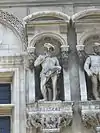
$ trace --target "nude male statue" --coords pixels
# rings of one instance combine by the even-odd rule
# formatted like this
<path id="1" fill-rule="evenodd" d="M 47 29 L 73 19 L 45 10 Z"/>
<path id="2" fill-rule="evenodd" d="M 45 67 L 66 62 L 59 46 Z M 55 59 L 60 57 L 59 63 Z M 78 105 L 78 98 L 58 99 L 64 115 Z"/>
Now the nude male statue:
<path id="1" fill-rule="evenodd" d="M 57 94 L 57 80 L 58 74 L 59 74 L 61 70 L 61 65 L 60 67 L 59 62 L 57 58 L 55 57 L 50 56 L 52 55 L 52 51 L 54 51 L 54 49 L 55 49 L 53 45 L 49 43 L 45 43 L 44 45 L 45 51 L 45 55 L 39 55 L 35 61 L 34 64 L 35 67 L 39 65 L 43 66 L 42 67 L 42 70 L 40 74 L 41 82 L 41 92 L 43 96 L 43 100 L 47 100 L 47 95 L 46 91 L 47 92 L 46 88 L 46 84 L 51 77 L 52 82 L 53 94 L 53 100 L 56 100 Z"/>
<path id="2" fill-rule="evenodd" d="M 98 89 L 98 84 L 99 86 L 98 82 L 100 82 L 100 53 L 99 48 L 100 50 L 100 44 L 99 43 L 95 43 L 93 47 L 94 53 L 94 55 L 90 55 L 86 60 L 84 66 L 84 68 L 87 74 L 91 79 L 92 83 L 92 88 L 93 94 L 96 100 L 100 100 Z M 100 87 L 99 88 L 100 90 Z"/>

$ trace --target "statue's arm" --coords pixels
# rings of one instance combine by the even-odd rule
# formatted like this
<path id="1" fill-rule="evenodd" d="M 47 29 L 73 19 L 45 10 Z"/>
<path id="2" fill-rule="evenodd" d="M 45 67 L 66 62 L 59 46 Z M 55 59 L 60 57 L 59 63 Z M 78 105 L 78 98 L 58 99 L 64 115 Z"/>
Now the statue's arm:
<path id="1" fill-rule="evenodd" d="M 56 61 L 56 66 L 58 66 L 58 71 L 60 72 L 61 71 L 61 67 L 59 63 L 59 59 L 58 61 L 57 57 L 55 57 Z"/>
<path id="2" fill-rule="evenodd" d="M 88 57 L 86 60 L 84 65 L 84 69 L 88 75 L 88 76 L 92 76 L 92 73 L 89 67 L 91 64 L 91 57 Z"/>
<path id="3" fill-rule="evenodd" d="M 43 62 L 43 58 L 40 54 L 40 56 L 38 56 L 34 63 L 34 65 L 35 67 L 39 65 Z"/>
<path id="4" fill-rule="evenodd" d="M 60 66 L 59 61 L 57 58 L 58 57 L 55 57 L 56 61 L 56 66 Z"/>

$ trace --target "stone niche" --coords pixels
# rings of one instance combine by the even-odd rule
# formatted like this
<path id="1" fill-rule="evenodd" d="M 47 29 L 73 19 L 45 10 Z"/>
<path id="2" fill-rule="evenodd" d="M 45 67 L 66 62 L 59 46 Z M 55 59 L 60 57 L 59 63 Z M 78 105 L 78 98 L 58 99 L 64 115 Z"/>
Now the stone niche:
<path id="1" fill-rule="evenodd" d="M 80 90 L 81 100 L 79 103 L 79 107 L 82 120 L 83 123 L 86 128 L 87 131 L 87 133 L 89 128 L 89 132 L 100 132 L 100 99 L 95 96 L 97 93 L 97 91 L 93 92 L 93 83 L 95 83 L 97 82 L 93 82 L 93 77 L 90 77 L 86 70 L 87 69 L 90 68 L 93 73 L 95 78 L 96 76 L 95 72 L 93 72 L 93 68 L 90 66 L 93 66 L 93 62 L 91 63 L 89 63 L 91 58 L 94 59 L 91 57 L 96 57 L 100 58 L 99 51 L 100 53 L 100 49 L 99 45 L 97 46 L 98 42 L 100 45 L 100 25 L 98 21 L 99 19 L 100 21 L 100 9 L 89 9 L 78 13 L 77 12 L 74 16 L 73 14 L 73 21 L 75 22 L 77 34 L 77 46 L 76 46 L 79 57 L 79 74 Z M 98 57 L 96 53 L 95 55 L 94 49 L 94 45 L 95 46 L 97 51 L 98 51 Z M 99 87 L 100 84 L 99 83 L 96 88 L 99 90 Z M 94 63 L 99 60 L 96 58 L 95 58 Z M 98 64 L 97 66 L 99 67 L 99 63 L 96 64 Z M 100 82 L 98 81 L 97 81 L 98 83 Z M 86 63 L 87 65 L 85 65 Z M 87 66 L 87 68 L 85 67 Z M 99 91 L 98 93 L 99 95 Z"/>
<path id="2" fill-rule="evenodd" d="M 95 35 L 91 35 L 85 39 L 83 45 L 77 45 L 77 48 L 80 59 L 80 67 L 79 71 L 80 77 L 80 86 L 81 88 L 83 85 L 84 89 L 83 91 L 82 88 L 81 89 L 81 96 L 82 100 L 81 98 L 82 102 L 84 100 L 95 100 L 95 98 L 93 94 L 92 86 L 92 82 L 91 79 L 87 74 L 84 69 L 84 65 L 87 58 L 92 55 L 95 55 L 94 50 L 94 48 L 93 48 L 95 44 L 96 43 L 100 43 L 100 36 L 97 34 L 93 34 Z M 82 78 L 84 82 L 81 82 Z M 90 65 L 89 68 L 91 67 Z M 98 86 L 99 88 L 99 83 Z M 99 51 L 99 48 L 98 49 Z"/>
<path id="3" fill-rule="evenodd" d="M 63 126 L 67 126 L 71 125 L 72 121 L 72 117 L 73 113 L 72 112 L 72 108 L 73 102 L 71 102 L 70 84 L 69 77 L 69 72 L 67 66 L 68 57 L 69 47 L 66 40 L 67 40 L 67 32 L 66 27 L 67 23 L 69 20 L 68 16 L 62 13 L 46 11 L 42 12 L 34 13 L 24 18 L 24 19 L 26 23 L 26 29 L 28 37 L 28 45 L 27 50 L 28 56 L 28 62 L 27 77 L 28 85 L 27 106 L 27 131 L 31 130 L 31 132 L 35 126 L 36 129 L 40 129 L 41 132 L 60 132 Z M 43 65 L 41 65 L 37 67 L 35 67 L 36 61 L 40 55 L 40 57 L 45 57 L 45 55 L 49 53 L 45 53 L 45 49 L 44 45 L 46 42 L 46 48 L 52 45 L 53 50 L 51 50 L 50 57 L 46 56 L 47 57 L 43 59 L 49 59 L 54 62 L 56 58 L 56 61 L 55 66 L 59 61 L 59 65 L 58 65 L 61 70 L 59 74 L 59 76 L 57 76 L 57 93 L 55 101 L 53 95 L 54 94 L 53 87 L 53 81 L 51 76 L 48 81 L 47 83 L 46 81 L 46 91 L 47 99 L 44 101 L 41 99 L 44 98 L 43 93 L 41 93 L 41 82 L 42 78 L 40 78 L 41 70 L 43 70 Z M 43 62 L 47 61 L 43 60 Z M 48 66 L 49 68 L 49 63 Z"/>
<path id="4" fill-rule="evenodd" d="M 85 46 L 85 53 L 87 54 L 87 58 L 89 55 L 94 55 L 94 50 L 93 50 L 93 47 L 94 47 L 96 41 L 97 43 L 100 43 L 100 36 L 98 34 L 97 35 L 93 35 L 89 37 L 84 41 L 84 46 Z M 92 82 L 91 79 L 87 75 L 85 71 L 85 78 L 86 78 L 86 87 L 87 87 L 87 98 L 88 98 L 88 100 L 95 100 L 95 98 L 93 94 L 93 90 L 92 90 Z M 99 91 L 99 83 L 98 83 L 98 91 Z M 98 81 L 99 82 L 99 81 Z"/>
<path id="5" fill-rule="evenodd" d="M 26 23 L 26 29 L 28 37 L 28 48 L 27 46 L 28 52 L 29 58 L 32 58 L 33 62 L 35 61 L 38 56 L 40 55 L 44 55 L 44 49 L 43 45 L 46 43 L 51 43 L 55 48 L 54 52 L 52 52 L 52 57 L 56 57 L 58 60 L 61 67 L 62 68 L 58 78 L 57 85 L 58 92 L 57 93 L 57 100 L 71 100 L 70 90 L 69 73 L 67 68 L 68 64 L 67 65 L 69 47 L 67 44 L 67 29 L 65 33 L 64 26 L 66 30 L 66 25 L 69 20 L 68 16 L 62 13 L 46 11 L 43 11 L 45 12 L 34 13 L 24 18 L 24 19 Z M 28 98 L 27 98 L 29 102 L 33 101 L 37 101 L 42 98 L 40 88 L 40 78 L 41 66 L 37 67 L 34 67 L 34 63 L 30 64 L 29 66 L 32 71 L 33 72 L 28 72 L 29 82 L 29 94 Z M 48 86 L 52 86 L 50 79 L 48 82 Z M 47 90 L 52 94 L 52 89 Z M 34 91 L 32 91 L 32 86 L 34 89 Z M 33 53 L 33 57 L 31 56 L 32 54 L 30 53 Z M 33 51 L 31 50 L 34 49 Z M 55 20 L 56 18 L 56 22 Z M 49 24 L 48 22 L 49 20 Z M 30 78 L 31 76 L 31 80 Z"/>
<path id="6" fill-rule="evenodd" d="M 46 43 L 50 43 L 53 44 L 54 48 L 55 46 L 55 50 L 56 51 L 52 52 L 52 57 L 56 57 L 55 56 L 58 58 L 61 68 L 62 66 L 61 51 L 60 46 L 61 48 L 61 43 L 59 41 L 52 37 L 46 36 L 42 37 L 41 39 L 37 40 L 36 44 L 35 42 L 36 54 L 35 52 L 36 56 L 36 57 L 40 55 L 43 55 L 44 53 L 44 49 L 43 45 Z M 35 67 L 35 91 L 36 89 L 35 94 L 35 99 L 38 100 L 42 98 L 41 92 L 40 89 L 40 75 L 39 77 L 42 68 L 40 67 L 42 66 L 37 66 L 39 67 Z M 63 70 L 61 70 L 61 74 L 60 72 L 57 83 L 57 100 L 64 100 L 64 90 L 63 75 Z M 50 100 L 50 99 L 52 100 L 52 93 L 53 93 L 52 91 L 52 87 L 51 89 L 52 85 L 52 82 L 50 81 L 51 79 L 49 80 L 47 85 L 49 89 L 47 89 L 48 100 Z M 49 92 L 50 94 L 48 94 Z M 51 95 L 50 97 L 49 95 L 50 95 Z"/>

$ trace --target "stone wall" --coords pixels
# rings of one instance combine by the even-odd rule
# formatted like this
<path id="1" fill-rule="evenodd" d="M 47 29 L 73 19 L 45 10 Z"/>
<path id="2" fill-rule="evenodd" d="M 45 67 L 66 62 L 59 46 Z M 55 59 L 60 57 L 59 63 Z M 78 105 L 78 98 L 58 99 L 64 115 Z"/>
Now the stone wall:
<path id="1" fill-rule="evenodd" d="M 80 1 L 82 0 L 74 0 L 76 1 L 69 0 L 65 1 L 65 0 L 60 1 L 62 0 L 49 0 L 51 1 L 46 0 L 40 1 L 42 0 L 17 0 L 19 1 L 11 0 L 7 0 L 5 1 L 1 0 L 0 3 L 0 9 L 1 9 L 8 12 L 13 14 L 17 17 L 22 21 L 24 17 L 34 12 L 50 10 L 53 11 L 57 11 L 65 13 L 70 16 L 71 16 L 76 13 L 87 9 L 100 8 L 100 4 L 99 0 L 92 1 L 88 0 Z"/>

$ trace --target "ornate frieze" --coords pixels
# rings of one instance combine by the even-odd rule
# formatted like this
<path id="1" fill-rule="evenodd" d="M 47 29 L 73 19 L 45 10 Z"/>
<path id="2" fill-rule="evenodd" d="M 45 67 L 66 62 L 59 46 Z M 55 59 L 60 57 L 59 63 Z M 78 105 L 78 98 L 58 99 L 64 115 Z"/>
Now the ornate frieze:
<path id="1" fill-rule="evenodd" d="M 41 101 L 34 103 L 32 103 L 27 105 L 27 126 L 30 127 L 32 126 L 38 128 L 36 127 L 40 127 L 43 132 L 59 132 L 61 128 L 65 126 L 65 127 L 69 125 L 71 125 L 73 116 L 72 107 L 73 103 L 72 102 L 68 102 L 54 101 L 50 102 L 52 101 L 39 102 Z"/>
<path id="2" fill-rule="evenodd" d="M 80 108 L 82 121 L 83 123 L 86 128 L 92 128 L 96 130 L 97 127 L 100 127 L 100 101 L 86 101 L 84 102 L 80 102 Z"/>

